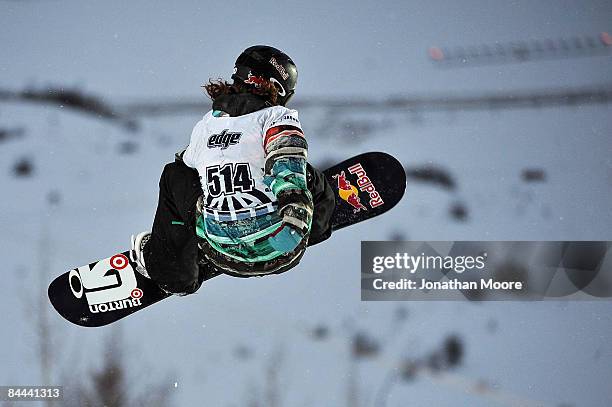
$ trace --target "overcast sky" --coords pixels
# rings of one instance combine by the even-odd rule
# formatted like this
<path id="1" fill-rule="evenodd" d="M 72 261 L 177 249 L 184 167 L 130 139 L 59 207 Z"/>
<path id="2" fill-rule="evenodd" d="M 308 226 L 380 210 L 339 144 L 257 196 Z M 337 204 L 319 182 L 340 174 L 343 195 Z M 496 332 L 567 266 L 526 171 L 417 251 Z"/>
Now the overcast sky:
<path id="1" fill-rule="evenodd" d="M 477 45 L 487 43 L 591 35 L 610 30 L 611 1 L 592 1 L 349 1 L 242 1 L 220 2 L 186 1 L 174 2 L 137 0 L 128 2 L 34 1 L 2 1 L 0 39 L 3 45 L 0 84 L 11 87 L 43 83 L 74 84 L 109 97 L 136 96 L 198 95 L 200 83 L 211 77 L 230 76 L 234 60 L 240 51 L 250 45 L 264 43 L 281 48 L 294 58 L 300 73 L 298 94 L 373 94 L 383 96 L 393 93 L 491 89 L 507 89 L 600 83 L 609 79 L 609 70 L 602 58 L 590 58 L 561 63 L 554 61 L 508 66 L 498 69 L 480 68 L 449 71 L 433 69 L 426 50 L 431 46 Z"/>

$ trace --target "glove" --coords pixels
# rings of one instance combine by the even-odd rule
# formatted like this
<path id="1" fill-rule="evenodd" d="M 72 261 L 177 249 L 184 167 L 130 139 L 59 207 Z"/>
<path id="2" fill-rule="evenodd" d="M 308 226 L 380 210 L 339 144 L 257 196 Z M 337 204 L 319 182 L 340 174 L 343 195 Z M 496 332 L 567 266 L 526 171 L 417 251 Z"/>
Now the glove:
<path id="1" fill-rule="evenodd" d="M 298 230 L 291 225 L 284 222 L 281 227 L 276 231 L 267 239 L 270 245 L 277 251 L 284 253 L 288 253 L 294 250 L 300 243 L 304 237 L 301 231 Z"/>
<path id="2" fill-rule="evenodd" d="M 293 251 L 305 237 L 309 230 L 312 219 L 312 202 L 299 194 L 289 191 L 281 195 L 279 201 L 282 205 L 278 212 L 282 218 L 282 224 L 267 240 L 273 248 L 280 252 L 287 253 Z"/>

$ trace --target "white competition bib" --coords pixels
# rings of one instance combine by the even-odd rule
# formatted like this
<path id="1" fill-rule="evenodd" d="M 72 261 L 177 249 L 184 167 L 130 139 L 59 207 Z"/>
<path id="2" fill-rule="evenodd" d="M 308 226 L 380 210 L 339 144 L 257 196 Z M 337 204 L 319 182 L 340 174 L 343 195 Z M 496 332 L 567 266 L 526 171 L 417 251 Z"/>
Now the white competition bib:
<path id="1" fill-rule="evenodd" d="M 288 125 L 301 128 L 297 112 L 281 106 L 275 106 L 237 117 L 224 116 L 214 117 L 211 110 L 196 125 L 192 133 L 190 143 L 183 157 L 185 164 L 198 170 L 204 195 L 204 215 L 213 217 L 220 221 L 237 220 L 257 216 L 275 211 L 277 206 L 275 196 L 264 182 L 264 172 L 265 154 L 263 142 L 266 131 L 275 126 Z"/>

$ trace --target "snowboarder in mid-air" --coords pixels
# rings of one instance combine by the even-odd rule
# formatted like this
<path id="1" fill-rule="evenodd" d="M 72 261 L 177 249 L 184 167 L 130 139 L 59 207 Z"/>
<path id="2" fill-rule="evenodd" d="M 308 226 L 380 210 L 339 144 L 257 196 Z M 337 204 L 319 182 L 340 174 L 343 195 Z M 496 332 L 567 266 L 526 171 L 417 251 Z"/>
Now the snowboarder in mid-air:
<path id="1" fill-rule="evenodd" d="M 138 271 L 155 282 L 167 293 L 188 294 L 195 292 L 205 280 L 221 273 L 242 277 L 259 276 L 284 272 L 298 264 L 307 246 L 321 242 L 331 236 L 331 218 L 335 204 L 334 193 L 322 173 L 307 163 L 307 142 L 296 111 L 285 107 L 294 94 L 297 80 L 297 68 L 289 56 L 274 47 L 260 45 L 248 48 L 237 58 L 231 83 L 222 80 L 210 81 L 203 86 L 212 100 L 212 108 L 194 127 L 188 147 L 164 168 L 160 181 L 159 201 L 151 232 L 143 232 L 132 237 L 132 255 Z"/>
<path id="2" fill-rule="evenodd" d="M 62 317 L 79 326 L 98 327 L 113 323 L 175 294 L 184 295 L 196 292 L 204 281 L 221 274 L 248 277 L 282 273 L 296 266 L 308 247 L 328 239 L 332 233 L 386 213 L 402 199 L 407 184 L 403 164 L 390 154 L 378 151 L 364 152 L 330 166 L 321 172 L 307 163 L 308 144 L 296 111 L 285 107 L 296 90 L 297 67 L 286 54 L 272 47 L 259 45 L 247 48 L 236 60 L 231 83 L 222 79 L 210 80 L 203 86 L 212 100 L 212 109 L 195 125 L 187 148 L 175 156 L 175 160 L 164 167 L 159 184 L 159 199 L 151 232 L 143 232 L 132 236 L 130 249 L 66 271 L 51 282 L 48 289 L 49 301 Z"/>

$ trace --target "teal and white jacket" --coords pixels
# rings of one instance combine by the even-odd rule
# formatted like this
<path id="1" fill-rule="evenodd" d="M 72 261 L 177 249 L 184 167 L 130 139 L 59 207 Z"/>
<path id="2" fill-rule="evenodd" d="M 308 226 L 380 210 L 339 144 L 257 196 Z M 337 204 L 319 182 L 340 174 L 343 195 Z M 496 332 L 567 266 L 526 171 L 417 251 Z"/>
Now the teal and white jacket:
<path id="1" fill-rule="evenodd" d="M 197 234 L 219 252 L 237 261 L 251 263 L 270 261 L 286 253 L 273 248 L 268 239 L 289 223 L 302 239 L 307 239 L 312 224 L 313 202 L 306 181 L 306 163 L 308 146 L 296 111 L 282 106 L 272 106 L 239 116 L 233 116 L 218 110 L 210 110 L 194 127 L 189 144 L 183 156 L 185 164 L 197 170 L 200 176 L 203 195 L 201 202 L 201 214 L 197 220 Z"/>

